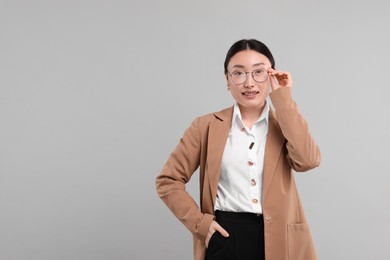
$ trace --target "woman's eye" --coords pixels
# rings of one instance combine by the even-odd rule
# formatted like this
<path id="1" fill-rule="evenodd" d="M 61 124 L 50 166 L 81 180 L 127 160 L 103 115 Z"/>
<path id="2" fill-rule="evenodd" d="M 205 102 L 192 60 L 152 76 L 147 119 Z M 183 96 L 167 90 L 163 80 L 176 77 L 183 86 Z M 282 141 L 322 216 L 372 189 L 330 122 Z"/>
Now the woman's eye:
<path id="1" fill-rule="evenodd" d="M 263 70 L 258 69 L 260 70 L 255 70 L 254 73 L 256 75 L 260 75 L 266 72 Z"/>
<path id="2" fill-rule="evenodd" d="M 237 76 L 241 76 L 245 73 L 238 71 L 232 73 L 234 74 L 232 75 Z"/>

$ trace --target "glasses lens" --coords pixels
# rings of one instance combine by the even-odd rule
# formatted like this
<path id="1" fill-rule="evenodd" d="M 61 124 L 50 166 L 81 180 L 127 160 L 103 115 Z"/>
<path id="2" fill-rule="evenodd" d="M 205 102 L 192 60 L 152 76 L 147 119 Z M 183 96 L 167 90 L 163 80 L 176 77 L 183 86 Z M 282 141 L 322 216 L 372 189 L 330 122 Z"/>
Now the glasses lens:
<path id="1" fill-rule="evenodd" d="M 256 70 L 252 72 L 253 77 L 255 81 L 260 83 L 263 82 L 267 80 L 268 76 L 267 72 L 264 70 Z"/>
<path id="2" fill-rule="evenodd" d="M 238 71 L 234 71 L 231 75 L 232 81 L 236 84 L 241 84 L 245 82 L 246 78 L 246 73 L 244 72 Z"/>

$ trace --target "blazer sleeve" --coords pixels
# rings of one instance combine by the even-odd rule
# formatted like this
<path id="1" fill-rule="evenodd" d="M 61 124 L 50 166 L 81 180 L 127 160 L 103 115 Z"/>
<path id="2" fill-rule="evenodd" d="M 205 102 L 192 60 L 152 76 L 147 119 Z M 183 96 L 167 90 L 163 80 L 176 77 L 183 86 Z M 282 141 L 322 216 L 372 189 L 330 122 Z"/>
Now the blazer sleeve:
<path id="1" fill-rule="evenodd" d="M 177 218 L 190 230 L 192 234 L 200 239 L 204 239 L 206 236 L 210 225 L 214 218 L 214 216 L 209 214 L 203 214 L 200 210 L 198 205 L 185 189 L 185 185 L 190 179 L 192 175 L 197 169 L 200 163 L 201 143 L 199 127 L 200 118 L 196 118 L 192 123 L 188 129 L 185 132 L 179 143 L 171 154 L 161 172 L 156 179 L 156 189 L 159 196 Z"/>
<path id="2" fill-rule="evenodd" d="M 282 132 L 287 141 L 286 146 L 288 154 L 289 165 L 297 172 L 303 172 L 319 166 L 321 158 L 320 150 L 309 131 L 308 124 L 301 114 L 296 103 L 295 102 L 292 97 L 292 87 L 280 87 L 280 88 L 270 93 L 270 98 L 275 109 L 276 117 Z"/>

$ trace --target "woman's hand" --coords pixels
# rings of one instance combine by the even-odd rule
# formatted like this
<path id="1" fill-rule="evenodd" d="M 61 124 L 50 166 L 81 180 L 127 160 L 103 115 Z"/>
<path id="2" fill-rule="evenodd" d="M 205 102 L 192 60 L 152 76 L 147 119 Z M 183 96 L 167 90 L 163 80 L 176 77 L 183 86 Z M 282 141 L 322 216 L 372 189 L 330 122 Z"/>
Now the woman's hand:
<path id="1" fill-rule="evenodd" d="M 211 237 L 215 232 L 219 232 L 222 236 L 227 237 L 229 237 L 229 233 L 221 226 L 215 221 L 213 221 L 210 226 L 208 232 L 207 237 L 206 235 L 205 244 L 206 248 L 208 248 L 209 242 L 211 238 Z"/>
<path id="2" fill-rule="evenodd" d="M 271 68 L 267 70 L 269 76 L 272 89 L 274 91 L 280 87 L 292 87 L 292 81 L 291 74 L 288 72 L 275 70 Z"/>

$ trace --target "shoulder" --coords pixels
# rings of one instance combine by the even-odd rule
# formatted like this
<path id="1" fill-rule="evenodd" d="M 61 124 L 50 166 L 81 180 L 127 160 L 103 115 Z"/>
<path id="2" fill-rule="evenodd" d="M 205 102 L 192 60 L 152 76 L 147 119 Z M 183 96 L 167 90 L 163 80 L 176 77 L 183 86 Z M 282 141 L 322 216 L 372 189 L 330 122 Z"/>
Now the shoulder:
<path id="1" fill-rule="evenodd" d="M 233 106 L 226 108 L 219 111 L 210 113 L 200 116 L 195 119 L 195 121 L 198 121 L 198 123 L 200 126 L 204 125 L 208 125 L 209 123 L 214 122 L 225 121 L 230 122 L 232 117 L 233 111 Z"/>
<path id="2" fill-rule="evenodd" d="M 193 120 L 189 129 L 195 132 L 200 133 L 207 132 L 209 128 L 210 125 L 216 123 L 221 123 L 225 124 L 230 125 L 232 117 L 233 111 L 233 106 L 221 110 L 219 111 L 210 113 L 203 115 L 197 117 Z"/>

